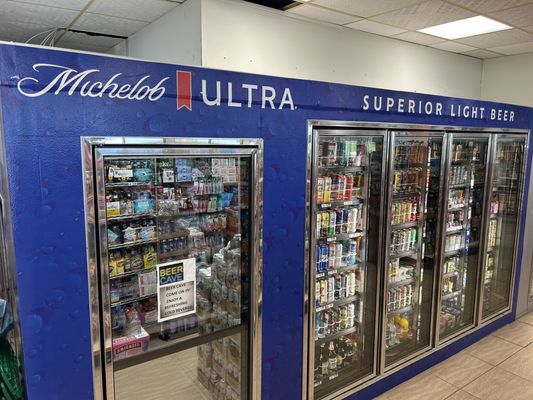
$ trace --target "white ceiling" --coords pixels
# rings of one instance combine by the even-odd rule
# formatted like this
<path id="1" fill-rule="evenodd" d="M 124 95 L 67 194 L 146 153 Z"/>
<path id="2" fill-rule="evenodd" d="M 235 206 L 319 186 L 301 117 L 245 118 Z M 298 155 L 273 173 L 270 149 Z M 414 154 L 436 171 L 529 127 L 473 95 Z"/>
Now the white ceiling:
<path id="1" fill-rule="evenodd" d="M 285 11 L 289 14 L 302 16 L 323 22 L 327 22 L 359 30 L 452 52 L 459 53 L 482 59 L 533 52 L 533 0 L 308 0 L 295 0 L 301 3 Z M 419 29 L 475 16 L 482 15 L 504 23 L 514 28 L 509 30 L 470 37 L 452 41 L 416 32 Z"/>
<path id="2" fill-rule="evenodd" d="M 35 35 L 42 34 L 32 39 L 29 43 L 40 44 L 54 28 L 66 28 L 70 29 L 124 37 L 128 37 L 168 12 L 172 9 L 187 0 L 0 0 L 0 40 L 22 42 L 26 42 Z M 55 46 L 97 52 L 105 52 L 120 42 L 121 38 L 102 36 L 96 36 L 62 30 L 58 30 L 55 36 Z"/>

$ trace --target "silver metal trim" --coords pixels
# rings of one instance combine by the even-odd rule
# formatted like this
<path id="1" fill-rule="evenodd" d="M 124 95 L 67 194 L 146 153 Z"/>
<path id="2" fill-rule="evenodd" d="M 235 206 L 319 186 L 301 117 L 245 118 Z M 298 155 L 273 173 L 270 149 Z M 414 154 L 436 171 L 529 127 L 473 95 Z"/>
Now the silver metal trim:
<path id="1" fill-rule="evenodd" d="M 251 158 L 251 181 L 250 190 L 254 190 L 250 205 L 253 210 L 251 217 L 251 247 L 252 261 L 250 267 L 255 280 L 250 295 L 250 320 L 248 358 L 250 372 L 248 394 L 252 398 L 261 399 L 262 293 L 262 223 L 263 201 L 262 197 L 263 183 L 263 139 L 159 138 L 130 137 L 126 138 L 106 137 L 82 137 L 82 153 L 84 173 L 84 195 L 86 200 L 85 211 L 86 216 L 89 289 L 91 294 L 91 316 L 93 323 L 91 329 L 93 352 L 93 374 L 95 398 L 115 399 L 112 350 L 111 314 L 107 260 L 107 246 L 99 246 L 98 237 L 102 238 L 104 242 L 107 235 L 107 223 L 105 205 L 100 200 L 105 198 L 105 181 L 103 163 L 104 157 L 117 157 L 130 156 L 149 157 L 177 155 L 182 156 L 210 156 L 229 157 L 242 156 Z M 103 299 L 97 298 L 100 279 Z M 95 204 L 98 199 L 98 228 L 97 226 Z M 125 145 L 137 145 L 145 147 L 119 147 Z M 100 278 L 98 276 L 98 263 L 100 263 Z M 103 324 L 99 323 L 101 312 Z M 96 186 L 96 193 L 92 190 Z"/>

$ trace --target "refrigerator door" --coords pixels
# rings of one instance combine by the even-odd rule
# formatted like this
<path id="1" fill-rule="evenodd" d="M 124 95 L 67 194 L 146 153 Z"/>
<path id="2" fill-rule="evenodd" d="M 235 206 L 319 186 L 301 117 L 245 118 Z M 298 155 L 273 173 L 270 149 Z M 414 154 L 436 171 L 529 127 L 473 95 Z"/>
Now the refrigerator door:
<path id="1" fill-rule="evenodd" d="M 354 387 L 375 375 L 376 371 L 377 322 L 378 270 L 380 250 L 382 199 L 382 181 L 384 174 L 385 134 L 380 131 L 348 131 L 314 130 L 313 147 L 311 211 L 310 297 L 309 388 L 309 398 L 323 398 L 336 392 Z"/>
<path id="2" fill-rule="evenodd" d="M 438 329 L 438 337 L 440 342 L 456 335 L 474 325 L 476 305 L 478 276 L 482 259 L 480 241 L 483 230 L 482 225 L 484 210 L 489 151 L 489 136 L 481 134 L 469 135 L 458 133 L 450 133 L 446 178 L 443 217 L 443 242 L 440 281 Z"/>
<path id="3" fill-rule="evenodd" d="M 260 360 L 260 350 L 257 346 L 259 287 L 259 257 L 260 183 L 258 175 L 260 160 L 260 146 L 221 148 L 212 146 L 172 147 L 94 146 L 94 157 L 98 231 L 101 326 L 103 340 L 105 388 L 108 399 L 215 398 L 222 392 L 230 399 L 250 398 L 257 385 L 254 361 Z"/>
<path id="4" fill-rule="evenodd" d="M 391 139 L 388 203 L 388 222 L 389 230 L 386 239 L 385 259 L 383 329 L 383 354 L 385 369 L 391 369 L 403 362 L 408 358 L 428 349 L 431 342 L 434 283 L 439 251 L 436 246 L 440 241 L 439 219 L 442 188 L 443 134 L 439 132 L 426 133 L 422 132 L 392 132 Z"/>
<path id="5" fill-rule="evenodd" d="M 486 253 L 483 281 L 482 310 L 482 319 L 486 319 L 508 309 L 511 304 L 513 280 L 520 219 L 522 189 L 526 156 L 526 135 L 497 135 L 494 150 L 492 173 L 488 202 L 490 210 L 487 210 L 488 226 L 485 249 Z"/>

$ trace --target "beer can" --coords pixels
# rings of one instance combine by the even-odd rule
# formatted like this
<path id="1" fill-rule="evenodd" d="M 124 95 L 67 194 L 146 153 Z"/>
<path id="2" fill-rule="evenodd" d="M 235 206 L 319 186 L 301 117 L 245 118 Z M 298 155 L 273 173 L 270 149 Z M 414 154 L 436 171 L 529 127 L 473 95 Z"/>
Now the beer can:
<path id="1" fill-rule="evenodd" d="M 342 306 L 340 309 L 340 330 L 349 328 L 348 322 L 348 307 L 346 306 Z"/>
<path id="2" fill-rule="evenodd" d="M 357 142 L 351 140 L 350 145 L 349 162 L 349 166 L 356 166 L 357 158 Z"/>
<path id="3" fill-rule="evenodd" d="M 354 296 L 356 292 L 356 276 L 354 271 L 350 271 L 348 275 L 348 290 L 349 296 Z"/>
<path id="4" fill-rule="evenodd" d="M 346 218 L 345 222 L 346 230 L 347 233 L 352 233 L 353 224 L 354 216 L 354 212 L 352 208 L 345 210 L 345 214 L 343 214 L 343 223 L 345 218 Z"/>
<path id="5" fill-rule="evenodd" d="M 319 237 L 321 236 L 322 218 L 322 213 L 320 212 L 319 211 L 316 215 L 316 236 Z"/>
<path id="6" fill-rule="evenodd" d="M 336 215 L 337 215 L 335 211 L 330 211 L 329 213 L 329 217 L 328 236 L 330 237 L 335 235 L 336 229 Z"/>
<path id="7" fill-rule="evenodd" d="M 342 280 L 341 283 L 341 298 L 344 298 L 349 296 L 348 291 L 348 275 L 349 274 L 345 273 L 341 275 Z"/>
<path id="8" fill-rule="evenodd" d="M 316 271 L 318 274 L 321 270 L 321 258 L 320 249 L 320 245 L 316 245 L 316 253 L 315 257 Z"/>
<path id="9" fill-rule="evenodd" d="M 328 266 L 328 258 L 329 250 L 327 245 L 323 244 L 321 245 L 320 246 L 320 258 L 321 256 L 320 263 L 320 271 L 322 272 L 327 270 Z"/>
<path id="10" fill-rule="evenodd" d="M 345 194 L 347 182 L 346 184 L 346 176 L 344 175 L 339 175 L 338 178 L 338 183 L 337 200 L 341 201 L 346 199 L 345 198 L 344 196 Z"/>
<path id="11" fill-rule="evenodd" d="M 322 304 L 321 301 L 321 288 L 320 281 L 317 281 L 315 287 L 315 296 L 316 306 L 318 307 Z"/>
<path id="12" fill-rule="evenodd" d="M 334 278 L 334 296 L 335 300 L 337 300 L 341 298 L 342 282 L 342 278 L 340 274 L 336 274 Z"/>
<path id="13" fill-rule="evenodd" d="M 335 291 L 335 280 L 333 276 L 329 276 L 327 279 L 327 302 L 332 302 L 334 301 Z"/>
<path id="14" fill-rule="evenodd" d="M 336 258 L 335 263 L 336 268 L 340 268 L 342 266 L 343 252 L 343 248 L 342 243 L 336 243 L 335 245 L 335 249 L 336 255 L 335 253 Z"/>
<path id="15" fill-rule="evenodd" d="M 346 143 L 342 141 L 340 141 L 335 144 L 337 144 L 336 151 L 337 164 L 341 166 L 345 166 L 347 165 L 346 154 Z"/>
<path id="16" fill-rule="evenodd" d="M 342 220 L 341 233 L 347 233 L 348 230 L 349 216 L 351 214 L 351 210 L 349 209 L 344 209 L 342 212 Z"/>
<path id="17" fill-rule="evenodd" d="M 317 332 L 317 337 L 319 338 L 323 338 L 326 336 L 327 326 L 327 322 L 324 318 L 321 312 L 320 312 L 316 314 Z"/>
<path id="18" fill-rule="evenodd" d="M 330 217 L 328 212 L 322 212 L 321 221 L 322 225 L 321 226 L 320 237 L 324 238 L 328 236 L 329 227 Z"/>
<path id="19" fill-rule="evenodd" d="M 351 302 L 348 306 L 348 327 L 352 327 L 355 326 L 355 305 L 352 303 Z"/>
<path id="20" fill-rule="evenodd" d="M 351 233 L 355 233 L 359 224 L 359 219 L 361 218 L 360 211 L 361 211 L 359 207 L 353 207 L 352 209 L 353 217 L 352 221 L 351 226 L 348 227 L 349 232 Z"/>
<path id="21" fill-rule="evenodd" d="M 327 166 L 327 146 L 325 142 L 320 142 L 319 145 L 319 149 L 318 153 L 319 159 L 319 166 Z"/>
<path id="22" fill-rule="evenodd" d="M 342 229 L 343 221 L 343 212 L 341 209 L 337 209 L 335 210 L 334 210 L 336 214 L 336 218 L 335 233 L 337 234 L 341 233 Z"/>
<path id="23" fill-rule="evenodd" d="M 328 269 L 331 270 L 335 269 L 336 255 L 336 247 L 334 243 L 331 243 L 327 245 L 328 247 Z"/>
<path id="24" fill-rule="evenodd" d="M 329 203 L 331 200 L 331 192 L 332 180 L 330 176 L 326 176 L 325 178 L 324 176 L 324 185 L 323 202 L 325 203 Z"/>
<path id="25" fill-rule="evenodd" d="M 324 193 L 325 181 L 323 177 L 319 177 L 317 180 L 317 187 L 316 200 L 318 204 L 323 203 L 324 201 Z"/>
<path id="26" fill-rule="evenodd" d="M 321 279 L 320 282 L 320 303 L 322 304 L 326 304 L 328 300 L 328 283 L 326 279 Z"/>
<path id="27" fill-rule="evenodd" d="M 338 332 L 340 329 L 340 317 L 339 310 L 334 308 L 331 312 L 332 325 L 332 333 Z"/>
<path id="28" fill-rule="evenodd" d="M 411 247 L 413 250 L 416 246 L 417 240 L 417 229 L 415 228 L 414 227 L 411 231 Z"/>
<path id="29" fill-rule="evenodd" d="M 357 250 L 358 250 L 357 246 L 357 242 L 354 240 L 350 240 L 348 243 L 348 247 L 347 264 L 352 265 L 356 264 Z"/>
<path id="30" fill-rule="evenodd" d="M 353 198 L 353 192 L 354 180 L 354 176 L 350 174 L 349 174 L 347 175 L 346 176 L 346 187 L 344 197 L 345 200 L 352 200 Z"/>
<path id="31" fill-rule="evenodd" d="M 327 165 L 329 166 L 333 166 L 336 164 L 336 160 L 337 144 L 334 142 L 328 142 L 326 146 L 327 146 Z"/>

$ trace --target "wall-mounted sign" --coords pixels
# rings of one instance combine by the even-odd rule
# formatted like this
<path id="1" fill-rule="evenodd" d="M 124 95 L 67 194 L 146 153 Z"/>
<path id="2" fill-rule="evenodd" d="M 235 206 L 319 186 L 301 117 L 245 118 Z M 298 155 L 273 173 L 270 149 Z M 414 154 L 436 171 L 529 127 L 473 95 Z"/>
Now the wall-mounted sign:
<path id="1" fill-rule="evenodd" d="M 157 285 L 158 315 L 158 322 L 162 322 L 192 314 L 196 312 L 196 262 L 195 257 L 183 260 L 170 262 L 157 265 L 157 275 L 158 281 Z"/>

